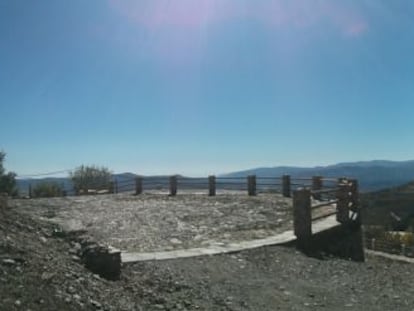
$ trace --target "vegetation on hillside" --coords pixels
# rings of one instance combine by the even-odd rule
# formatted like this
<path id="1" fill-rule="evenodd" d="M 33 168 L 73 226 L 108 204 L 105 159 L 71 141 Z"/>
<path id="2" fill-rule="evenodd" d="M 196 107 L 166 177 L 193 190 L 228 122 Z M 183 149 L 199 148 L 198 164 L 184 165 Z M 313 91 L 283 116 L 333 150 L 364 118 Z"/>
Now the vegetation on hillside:
<path id="1" fill-rule="evenodd" d="M 91 190 L 97 190 L 95 191 L 104 190 L 111 190 L 112 184 L 112 174 L 107 167 L 90 166 L 86 166 L 82 165 L 69 174 L 73 184 L 76 194 L 87 194 Z"/>
<path id="2" fill-rule="evenodd" d="M 16 174 L 13 172 L 8 172 L 7 174 L 3 164 L 6 156 L 5 152 L 1 151 L 0 154 L 0 193 L 7 193 L 8 195 L 15 196 L 17 195 L 16 180 L 15 181 Z"/>
<path id="3" fill-rule="evenodd" d="M 414 182 L 402 186 L 375 192 L 362 194 L 361 197 L 361 202 L 363 214 L 362 218 L 364 225 L 366 247 L 380 251 L 414 257 L 414 212 L 413 208 L 414 204 Z"/>
<path id="4" fill-rule="evenodd" d="M 65 190 L 64 192 L 63 186 L 58 183 L 54 182 L 41 182 L 43 183 L 36 184 L 32 190 L 32 197 L 36 198 L 45 197 L 58 197 L 65 196 Z"/>
<path id="5" fill-rule="evenodd" d="M 363 208 L 363 220 L 364 224 L 369 225 L 383 226 L 389 230 L 405 231 L 414 228 L 414 182 L 398 187 L 392 188 L 385 190 L 369 193 L 361 194 L 361 204 Z"/>

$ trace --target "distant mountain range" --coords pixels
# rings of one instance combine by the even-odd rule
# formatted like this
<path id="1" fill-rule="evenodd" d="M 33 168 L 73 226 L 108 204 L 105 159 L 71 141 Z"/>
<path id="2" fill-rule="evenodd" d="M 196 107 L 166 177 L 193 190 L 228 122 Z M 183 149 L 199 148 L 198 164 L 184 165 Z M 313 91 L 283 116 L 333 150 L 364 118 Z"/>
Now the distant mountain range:
<path id="1" fill-rule="evenodd" d="M 307 167 L 296 167 L 286 166 L 257 168 L 220 175 L 222 177 L 246 177 L 249 175 L 254 175 L 262 177 L 279 177 L 285 174 L 291 175 L 293 178 L 298 177 L 308 177 L 320 175 L 326 177 L 344 177 L 355 178 L 359 180 L 361 191 L 366 192 L 379 190 L 397 186 L 414 181 L 414 160 L 410 161 L 390 161 L 377 160 L 373 161 L 342 163 L 327 166 Z M 27 193 L 30 184 L 33 186 L 38 183 L 43 182 L 56 182 L 62 184 L 65 189 L 72 189 L 72 184 L 69 178 L 49 178 L 39 179 L 18 179 L 17 184 L 21 193 Z M 132 190 L 134 179 L 137 175 L 132 173 L 124 173 L 120 174 L 114 174 L 114 178 L 118 183 L 120 187 L 125 187 Z M 164 187 L 167 180 L 166 176 L 150 176 L 145 178 L 149 179 L 156 184 Z"/>
<path id="2" fill-rule="evenodd" d="M 287 166 L 258 168 L 226 174 L 227 177 L 241 177 L 251 175 L 255 175 L 263 177 L 268 177 L 281 176 L 285 174 L 295 177 L 308 177 L 312 176 L 337 177 L 346 177 L 359 179 L 360 189 L 365 192 L 379 190 L 404 184 L 414 180 L 414 160 L 410 161 L 392 161 L 376 160 L 372 161 L 341 163 L 327 166 L 307 167 L 293 167 Z"/>

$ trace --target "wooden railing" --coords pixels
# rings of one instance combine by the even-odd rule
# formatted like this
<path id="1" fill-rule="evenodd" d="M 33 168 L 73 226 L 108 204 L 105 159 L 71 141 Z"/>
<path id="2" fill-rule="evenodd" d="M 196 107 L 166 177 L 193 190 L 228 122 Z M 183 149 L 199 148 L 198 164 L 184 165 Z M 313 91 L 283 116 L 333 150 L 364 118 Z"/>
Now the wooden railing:
<path id="1" fill-rule="evenodd" d="M 246 191 L 248 195 L 253 196 L 265 192 L 281 193 L 284 197 L 291 197 L 294 190 L 301 187 L 307 187 L 314 191 L 335 186 L 339 179 L 329 178 L 324 178 L 320 176 L 308 177 L 304 178 L 287 175 L 271 177 L 272 176 L 261 176 L 251 175 L 242 177 L 220 176 L 213 176 L 193 178 L 177 175 L 171 176 L 162 176 L 148 177 L 138 176 L 126 178 L 118 177 L 114 177 L 113 182 L 95 183 L 89 183 L 81 189 L 75 189 L 67 185 L 62 184 L 62 188 L 64 195 L 92 195 L 110 193 L 134 192 L 137 196 L 147 191 L 159 191 L 168 192 L 170 196 L 174 196 L 182 190 L 205 190 L 208 195 L 212 196 L 216 195 L 219 191 L 231 190 L 242 191 Z M 29 197 L 34 197 L 31 184 L 29 183 L 28 192 Z M 313 197 L 321 196 L 315 192 Z"/>
<path id="2" fill-rule="evenodd" d="M 358 180 L 341 178 L 340 177 L 335 188 L 323 188 L 318 179 L 318 186 L 316 190 L 307 187 L 299 188 L 293 192 L 293 205 L 294 231 L 299 241 L 303 241 L 303 244 L 307 244 L 312 234 L 312 222 L 331 216 L 336 214 L 336 220 L 340 223 L 344 224 L 349 223 L 360 223 L 359 195 L 358 192 Z"/>
<path id="3" fill-rule="evenodd" d="M 160 178 L 154 177 L 135 177 L 135 185 L 133 188 L 131 181 L 116 182 L 114 187 L 115 193 L 135 190 L 134 191 L 137 196 L 147 191 L 160 190 L 168 191 L 170 196 L 175 196 L 181 190 L 189 190 L 194 189 L 201 190 L 205 189 L 209 196 L 215 196 L 219 190 L 231 190 L 246 191 L 248 195 L 253 196 L 263 192 L 273 192 L 280 193 L 285 197 L 291 197 L 293 192 L 292 189 L 303 188 L 308 188 L 312 190 L 312 195 L 315 199 L 320 200 L 327 197 L 327 193 L 332 191 L 342 179 L 328 178 L 324 178 L 320 176 L 316 176 L 308 178 L 293 178 L 287 174 L 280 177 L 262 177 L 254 175 L 250 175 L 246 177 L 228 177 L 212 176 L 201 178 L 192 178 L 173 175 L 174 176 Z"/>

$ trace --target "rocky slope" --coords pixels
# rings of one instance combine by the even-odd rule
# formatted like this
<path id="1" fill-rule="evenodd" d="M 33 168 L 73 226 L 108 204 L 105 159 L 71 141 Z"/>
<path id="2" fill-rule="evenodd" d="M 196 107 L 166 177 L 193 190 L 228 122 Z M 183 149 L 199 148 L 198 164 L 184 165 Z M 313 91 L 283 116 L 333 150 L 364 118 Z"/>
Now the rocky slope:
<path id="1" fill-rule="evenodd" d="M 9 209 L 0 211 L 0 310 L 309 310 L 412 310 L 414 303 L 414 266 L 373 257 L 368 257 L 367 263 L 357 263 L 328 257 L 323 260 L 306 257 L 292 248 L 271 247 L 221 256 L 194 258 L 170 261 L 138 263 L 123 266 L 120 281 L 107 281 L 93 274 L 84 268 L 76 255 L 76 245 L 68 239 L 56 236 L 54 225 Z"/>

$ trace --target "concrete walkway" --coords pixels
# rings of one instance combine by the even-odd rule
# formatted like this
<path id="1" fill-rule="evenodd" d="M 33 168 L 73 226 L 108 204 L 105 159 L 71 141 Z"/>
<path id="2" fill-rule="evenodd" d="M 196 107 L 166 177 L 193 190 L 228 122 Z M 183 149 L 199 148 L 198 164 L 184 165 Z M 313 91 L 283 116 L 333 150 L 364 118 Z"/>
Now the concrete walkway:
<path id="1" fill-rule="evenodd" d="M 121 252 L 121 259 L 123 263 L 129 263 L 156 260 L 162 260 L 182 258 L 222 254 L 235 252 L 267 246 L 284 244 L 296 240 L 293 230 L 289 230 L 277 235 L 266 238 L 232 243 L 216 245 L 214 245 L 204 248 L 200 248 L 184 249 L 171 251 L 149 252 L 144 253 L 134 252 Z M 340 224 L 336 220 L 336 215 L 333 215 L 318 221 L 317 221 L 312 224 L 312 232 L 315 233 L 321 232 L 332 228 Z"/>

